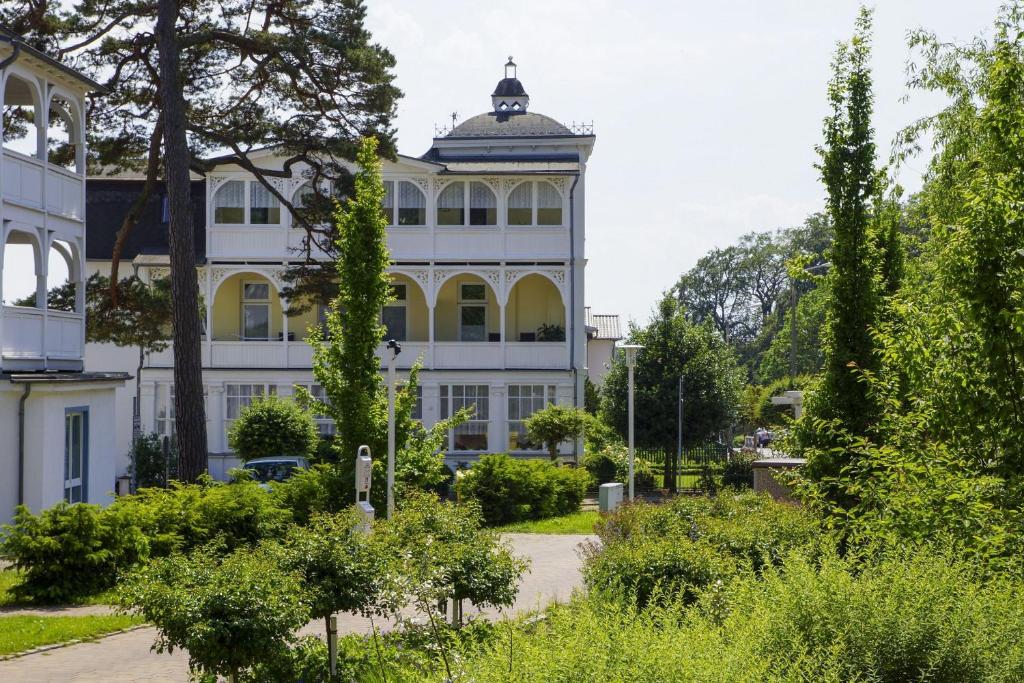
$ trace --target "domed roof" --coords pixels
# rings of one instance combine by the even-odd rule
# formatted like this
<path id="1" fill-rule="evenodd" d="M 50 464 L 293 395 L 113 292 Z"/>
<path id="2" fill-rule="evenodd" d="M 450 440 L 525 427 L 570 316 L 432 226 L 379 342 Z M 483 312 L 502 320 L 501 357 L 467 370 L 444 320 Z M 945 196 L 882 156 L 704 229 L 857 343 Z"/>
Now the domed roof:
<path id="1" fill-rule="evenodd" d="M 513 77 L 506 77 L 498 83 L 491 97 L 518 97 L 526 95 L 524 87 L 518 79 Z"/>
<path id="2" fill-rule="evenodd" d="M 455 126 L 445 137 L 497 137 L 520 136 L 528 137 L 545 136 L 569 136 L 574 135 L 568 128 L 554 119 L 544 115 L 532 112 L 486 112 L 472 117 Z"/>

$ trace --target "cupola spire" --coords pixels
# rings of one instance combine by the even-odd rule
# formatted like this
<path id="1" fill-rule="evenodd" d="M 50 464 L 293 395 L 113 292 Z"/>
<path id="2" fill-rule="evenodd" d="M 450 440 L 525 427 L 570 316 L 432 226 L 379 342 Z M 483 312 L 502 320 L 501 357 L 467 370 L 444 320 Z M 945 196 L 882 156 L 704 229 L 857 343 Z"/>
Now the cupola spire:
<path id="1" fill-rule="evenodd" d="M 522 84 L 517 77 L 517 66 L 511 55 L 505 65 L 505 77 L 497 85 L 492 95 L 492 104 L 495 114 L 518 114 L 525 113 L 529 104 L 529 98 Z"/>

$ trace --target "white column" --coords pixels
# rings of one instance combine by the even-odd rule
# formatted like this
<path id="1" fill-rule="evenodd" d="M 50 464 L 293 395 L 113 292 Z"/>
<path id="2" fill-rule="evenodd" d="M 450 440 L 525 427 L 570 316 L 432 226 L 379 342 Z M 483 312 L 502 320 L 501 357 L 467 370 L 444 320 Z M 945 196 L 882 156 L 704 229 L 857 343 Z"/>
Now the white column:
<path id="1" fill-rule="evenodd" d="M 507 387 L 502 380 L 491 385 L 490 394 L 489 428 L 488 441 L 489 451 L 500 453 L 506 452 L 508 448 L 508 432 Z"/>
<path id="2" fill-rule="evenodd" d="M 424 427 L 430 429 L 440 418 L 440 387 L 437 383 L 422 384 L 423 418 L 423 423 Z M 447 450 L 447 443 L 444 449 Z"/>
<path id="3" fill-rule="evenodd" d="M 157 383 L 154 381 L 144 381 L 140 383 L 138 400 L 139 404 L 140 418 L 140 429 L 143 434 L 154 432 L 156 427 L 155 421 L 157 390 Z"/>
<path id="4" fill-rule="evenodd" d="M 209 452 L 223 453 L 227 451 L 225 428 L 225 412 L 224 385 L 220 383 L 210 383 L 207 388 L 208 396 L 208 448 Z"/>
<path id="5" fill-rule="evenodd" d="M 507 301 L 502 299 L 499 303 L 499 310 L 500 320 L 499 324 L 501 345 L 501 369 L 505 369 L 507 367 L 506 328 L 506 309 Z"/>
<path id="6" fill-rule="evenodd" d="M 282 366 L 286 368 L 290 367 L 289 362 L 289 344 L 288 340 L 289 332 L 288 316 L 286 310 L 288 304 L 285 299 L 281 299 L 282 315 L 282 352 L 284 356 Z"/>
<path id="7" fill-rule="evenodd" d="M 431 272 L 430 285 L 427 292 L 428 318 L 428 352 L 425 366 L 429 369 L 434 369 L 435 343 L 435 320 L 436 296 L 433 272 Z"/>
<path id="8" fill-rule="evenodd" d="M 207 266 L 206 271 L 205 285 L 206 293 L 206 339 L 208 363 L 211 367 L 213 363 L 212 332 L 212 311 L 214 303 L 213 298 L 214 293 L 213 289 L 212 274 L 212 267 Z"/>

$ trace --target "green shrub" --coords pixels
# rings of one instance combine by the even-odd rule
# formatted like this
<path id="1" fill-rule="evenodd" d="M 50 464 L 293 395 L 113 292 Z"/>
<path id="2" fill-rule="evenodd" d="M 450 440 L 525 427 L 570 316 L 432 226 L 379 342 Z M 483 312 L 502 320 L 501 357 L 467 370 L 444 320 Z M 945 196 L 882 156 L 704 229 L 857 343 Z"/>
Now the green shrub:
<path id="1" fill-rule="evenodd" d="M 722 482 L 723 486 L 736 489 L 752 489 L 754 481 L 753 461 L 757 459 L 753 454 L 741 453 L 734 455 L 724 467 L 722 474 Z"/>
<path id="2" fill-rule="evenodd" d="M 278 506 L 289 511 L 292 515 L 294 523 L 305 524 L 317 513 L 330 513 L 337 512 L 355 502 L 354 485 L 354 470 L 347 468 L 348 472 L 344 472 L 338 465 L 324 463 L 315 465 L 308 470 L 297 472 L 286 481 L 271 483 L 272 495 Z M 350 477 L 343 476 L 350 473 Z"/>
<path id="3" fill-rule="evenodd" d="M 611 591 L 627 601 L 634 600 L 642 607 L 653 597 L 690 601 L 695 598 L 697 590 L 720 580 L 725 581 L 738 574 L 762 570 L 764 566 L 777 563 L 792 549 L 805 546 L 817 538 L 819 529 L 815 519 L 797 508 L 777 503 L 763 495 L 725 493 L 715 497 L 680 497 L 665 505 L 631 504 L 602 519 L 596 527 L 602 544 L 592 544 L 585 549 L 584 577 L 590 589 Z"/>
<path id="4" fill-rule="evenodd" d="M 531 414 L 524 422 L 530 442 L 544 445 L 547 449 L 550 457 L 553 461 L 558 459 L 558 450 L 561 443 L 580 438 L 591 421 L 590 415 L 580 408 L 551 404 Z"/>
<path id="5" fill-rule="evenodd" d="M 15 568 L 23 571 L 22 581 L 10 589 L 16 599 L 47 603 L 70 601 L 111 588 L 120 573 L 147 559 L 149 555 L 149 543 L 129 515 L 85 504 L 61 503 L 36 515 L 23 505 L 18 507 L 12 524 L 5 526 L 2 553 L 12 561 Z"/>
<path id="6" fill-rule="evenodd" d="M 590 484 L 590 474 L 584 470 L 560 466 L 540 460 L 519 460 L 506 455 L 485 455 L 457 480 L 456 490 L 460 500 L 474 499 L 480 506 L 485 523 L 491 527 L 533 519 L 539 519 L 576 512 Z"/>
<path id="7" fill-rule="evenodd" d="M 136 438 L 133 444 L 131 458 L 134 467 L 135 485 L 138 489 L 150 487 L 164 487 L 168 485 L 168 480 L 177 476 L 177 459 L 174 454 L 170 452 L 165 454 L 162 437 L 157 434 L 143 434 Z"/>
<path id="8" fill-rule="evenodd" d="M 598 484 L 613 482 L 619 482 L 625 485 L 628 481 L 628 449 L 621 444 L 613 444 L 598 450 L 588 451 L 584 453 L 581 464 Z M 637 489 L 648 490 L 655 488 L 655 478 L 653 466 L 647 461 L 635 456 L 634 465 L 634 482 Z"/>
<path id="9" fill-rule="evenodd" d="M 321 439 L 313 416 L 292 400 L 269 395 L 260 398 L 243 408 L 237 420 L 233 421 L 229 434 L 229 446 L 244 460 L 262 457 L 286 455 L 291 456 L 316 456 Z"/>

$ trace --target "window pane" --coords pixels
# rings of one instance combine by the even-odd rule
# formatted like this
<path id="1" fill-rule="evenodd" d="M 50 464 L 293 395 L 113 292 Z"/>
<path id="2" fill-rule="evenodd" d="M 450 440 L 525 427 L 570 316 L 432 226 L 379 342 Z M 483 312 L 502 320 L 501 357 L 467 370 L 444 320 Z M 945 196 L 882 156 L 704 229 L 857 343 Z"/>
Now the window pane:
<path id="1" fill-rule="evenodd" d="M 400 301 L 406 301 L 407 297 L 407 286 L 404 284 L 391 284 L 391 293 L 394 299 Z"/>
<path id="2" fill-rule="evenodd" d="M 461 327 L 461 341 L 468 342 L 474 342 L 485 341 L 486 337 L 486 308 L 482 306 L 463 306 L 460 311 Z"/>
<path id="3" fill-rule="evenodd" d="M 394 339 L 400 341 L 405 341 L 407 329 L 406 318 L 406 306 L 385 306 L 382 310 L 382 322 L 386 328 L 385 339 Z"/>
<path id="4" fill-rule="evenodd" d="M 268 189 L 258 182 L 250 182 L 251 205 L 250 212 L 250 223 L 255 224 L 280 224 L 280 206 L 278 200 Z"/>
<path id="5" fill-rule="evenodd" d="M 532 224 L 532 183 L 527 182 L 519 185 L 510 193 L 508 201 L 508 224 L 513 225 L 528 225 Z"/>
<path id="6" fill-rule="evenodd" d="M 72 430 L 71 435 L 71 480 L 80 479 L 82 472 L 82 448 L 83 444 L 82 423 L 82 416 L 79 414 L 71 414 L 71 421 Z"/>
<path id="7" fill-rule="evenodd" d="M 383 183 L 385 190 L 385 195 L 382 201 L 382 209 L 388 225 L 394 225 L 394 181 L 386 181 Z"/>
<path id="8" fill-rule="evenodd" d="M 496 197 L 488 186 L 480 182 L 471 182 L 470 187 L 470 225 L 497 225 L 497 208 Z"/>
<path id="9" fill-rule="evenodd" d="M 218 189 L 214 197 L 214 222 L 221 224 L 239 224 L 244 222 L 245 182 L 232 180 L 227 182 Z"/>
<path id="10" fill-rule="evenodd" d="M 562 224 L 562 201 L 561 196 L 558 192 L 550 183 L 544 182 L 537 183 L 538 201 L 538 225 L 558 225 Z"/>
<path id="11" fill-rule="evenodd" d="M 464 185 L 461 181 L 449 185 L 442 191 L 438 199 L 437 214 L 437 225 L 464 225 Z"/>
<path id="12" fill-rule="evenodd" d="M 245 283 L 243 286 L 243 297 L 245 300 L 256 301 L 265 301 L 269 299 L 269 285 L 264 283 Z"/>
<path id="13" fill-rule="evenodd" d="M 412 183 L 407 181 L 400 181 L 399 186 L 399 225 L 413 225 L 418 226 L 426 224 L 426 198 L 422 191 Z"/>
<path id="14" fill-rule="evenodd" d="M 460 298 L 464 301 L 486 301 L 486 286 L 482 284 L 462 284 L 460 288 Z"/>
<path id="15" fill-rule="evenodd" d="M 269 306 L 264 304 L 246 304 L 243 308 L 244 326 L 243 331 L 243 335 L 245 339 L 265 340 L 269 338 Z"/>

